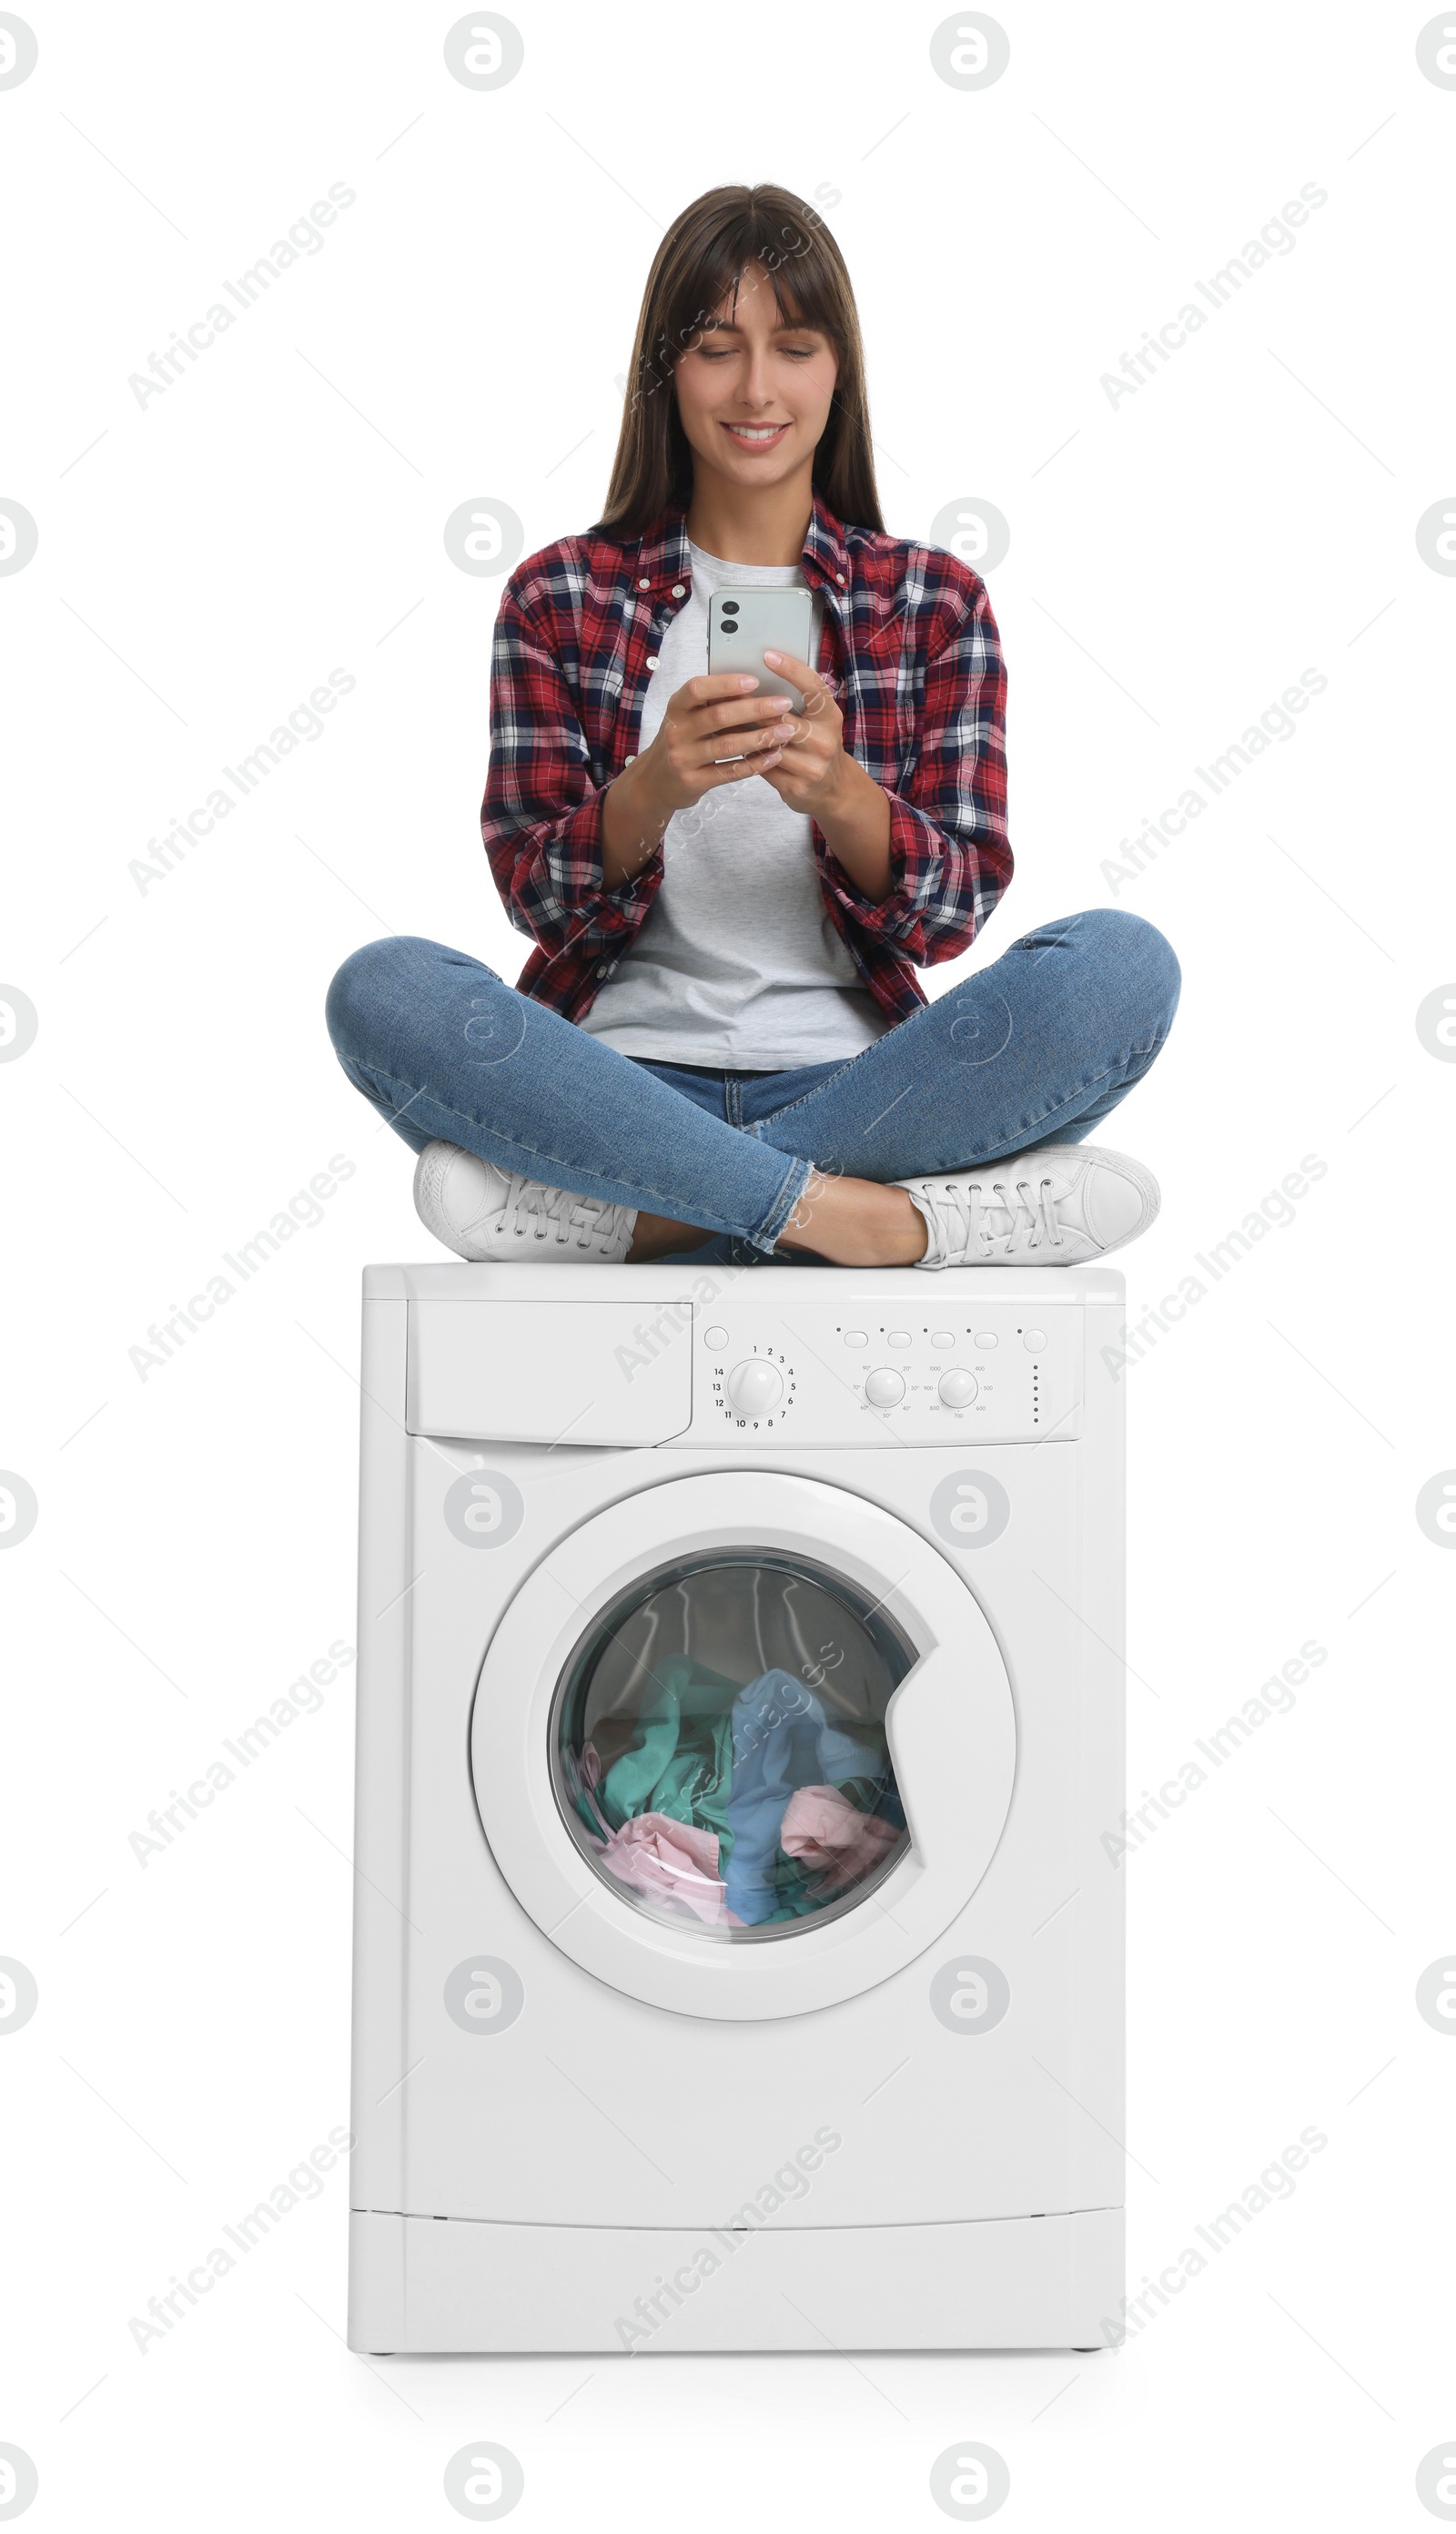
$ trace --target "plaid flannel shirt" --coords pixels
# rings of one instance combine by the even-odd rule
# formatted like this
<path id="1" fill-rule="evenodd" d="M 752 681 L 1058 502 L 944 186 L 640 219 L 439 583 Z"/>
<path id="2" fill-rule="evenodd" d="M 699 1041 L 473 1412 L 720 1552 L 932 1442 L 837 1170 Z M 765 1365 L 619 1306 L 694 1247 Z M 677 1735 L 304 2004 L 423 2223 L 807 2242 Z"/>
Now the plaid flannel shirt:
<path id="1" fill-rule="evenodd" d="M 1005 821 L 1004 677 L 996 625 L 983 582 L 950 552 L 839 523 L 817 497 L 801 562 L 807 584 L 823 596 L 822 674 L 844 716 L 844 746 L 889 797 L 892 889 L 874 904 L 842 870 L 817 824 L 812 831 L 819 876 L 829 913 L 877 1002 L 896 1022 L 926 1000 L 912 969 L 956 956 L 972 941 L 1007 885 L 1012 866 Z M 603 888 L 601 793 L 635 754 L 643 694 L 665 631 L 692 587 L 684 509 L 677 506 L 640 540 L 621 544 L 591 534 L 566 538 L 524 561 L 507 582 L 493 639 L 491 754 L 480 823 L 495 881 L 514 925 L 536 942 L 517 983 L 522 991 L 579 1023 L 648 914 L 665 870 L 661 847 L 617 890 Z"/>

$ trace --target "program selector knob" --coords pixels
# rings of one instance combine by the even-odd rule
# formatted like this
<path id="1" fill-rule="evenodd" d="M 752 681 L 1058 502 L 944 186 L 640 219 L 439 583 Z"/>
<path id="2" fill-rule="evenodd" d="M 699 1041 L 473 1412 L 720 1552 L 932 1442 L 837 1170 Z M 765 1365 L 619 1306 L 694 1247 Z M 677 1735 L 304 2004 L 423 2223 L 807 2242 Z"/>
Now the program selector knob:
<path id="1" fill-rule="evenodd" d="M 905 1395 L 905 1383 L 900 1373 L 888 1368 L 880 1368 L 871 1372 L 865 1383 L 865 1396 L 868 1403 L 875 1408 L 889 1408 L 900 1402 Z"/>
<path id="2" fill-rule="evenodd" d="M 939 1397 L 945 1406 L 954 1409 L 961 1409 L 971 1404 L 977 1397 L 979 1385 L 974 1375 L 964 1369 L 949 1369 L 941 1376 L 938 1385 Z"/>
<path id="3" fill-rule="evenodd" d="M 736 1365 L 728 1376 L 727 1391 L 732 1408 L 741 1416 L 756 1417 L 767 1414 L 778 1405 L 783 1395 L 784 1385 L 780 1374 L 770 1363 L 758 1358 L 744 1360 Z"/>

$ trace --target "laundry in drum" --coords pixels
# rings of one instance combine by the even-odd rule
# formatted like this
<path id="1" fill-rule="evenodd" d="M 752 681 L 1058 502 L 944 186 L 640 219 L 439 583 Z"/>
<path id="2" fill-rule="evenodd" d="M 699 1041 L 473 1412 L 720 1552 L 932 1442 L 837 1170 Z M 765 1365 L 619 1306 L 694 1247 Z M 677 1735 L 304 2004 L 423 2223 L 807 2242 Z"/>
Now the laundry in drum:
<path id="1" fill-rule="evenodd" d="M 558 1698 L 554 1739 L 557 1781 L 577 1844 L 630 1903 L 651 1915 L 738 1938 L 792 1930 L 824 1911 L 854 1904 L 908 1846 L 908 1833 L 887 1745 L 884 1711 L 911 1659 L 887 1625 L 844 1602 L 822 1578 L 775 1564 L 748 1565 L 722 1559 L 650 1595 L 609 1624 L 578 1658 Z M 743 1655 L 798 1654 L 798 1665 L 770 1661 L 750 1673 Z"/>

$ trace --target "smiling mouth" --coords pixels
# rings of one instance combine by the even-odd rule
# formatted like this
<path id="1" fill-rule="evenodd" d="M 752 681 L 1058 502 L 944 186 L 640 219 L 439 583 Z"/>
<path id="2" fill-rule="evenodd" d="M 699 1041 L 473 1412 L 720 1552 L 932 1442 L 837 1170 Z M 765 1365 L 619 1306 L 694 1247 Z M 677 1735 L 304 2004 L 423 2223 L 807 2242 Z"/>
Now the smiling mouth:
<path id="1" fill-rule="evenodd" d="M 749 448 L 764 448 L 774 445 L 791 426 L 787 423 L 771 426 L 750 426 L 728 423 L 723 426 L 740 445 Z"/>

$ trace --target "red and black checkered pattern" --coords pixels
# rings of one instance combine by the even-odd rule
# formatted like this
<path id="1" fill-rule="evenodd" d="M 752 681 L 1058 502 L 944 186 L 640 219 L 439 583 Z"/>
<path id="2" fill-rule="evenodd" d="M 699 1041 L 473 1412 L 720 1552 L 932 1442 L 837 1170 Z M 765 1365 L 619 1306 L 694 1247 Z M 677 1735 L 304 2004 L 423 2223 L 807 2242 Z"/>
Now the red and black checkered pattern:
<path id="1" fill-rule="evenodd" d="M 802 560 L 806 582 L 823 596 L 821 670 L 844 715 L 844 745 L 890 798 L 893 889 L 874 905 L 842 871 L 816 824 L 813 838 L 821 887 L 832 918 L 879 1003 L 896 1021 L 926 1000 L 912 970 L 957 955 L 973 940 L 1008 883 L 1012 865 L 1005 824 L 1004 677 L 997 629 L 984 583 L 951 553 L 839 523 L 817 498 Z M 497 622 L 493 652 L 490 760 L 481 828 L 496 883 L 514 924 L 537 944 L 517 981 L 521 990 L 578 1022 L 648 912 L 664 873 L 661 849 L 618 891 L 604 892 L 600 849 L 601 792 L 634 754 L 650 661 L 692 585 L 684 510 L 676 507 L 642 539 L 624 544 L 589 534 L 564 539 L 528 559 L 509 578 Z"/>

